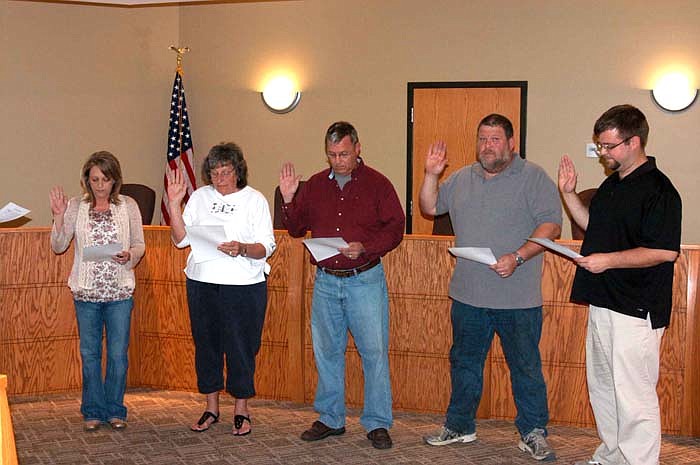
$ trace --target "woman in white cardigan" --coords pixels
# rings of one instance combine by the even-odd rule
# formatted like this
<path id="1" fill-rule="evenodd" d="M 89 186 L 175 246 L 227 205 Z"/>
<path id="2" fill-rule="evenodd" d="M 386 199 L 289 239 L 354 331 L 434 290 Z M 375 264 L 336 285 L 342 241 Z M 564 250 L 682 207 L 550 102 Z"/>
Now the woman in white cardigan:
<path id="1" fill-rule="evenodd" d="M 126 385 L 130 323 L 135 283 L 133 268 L 144 254 L 145 246 L 140 212 L 134 199 L 119 194 L 123 182 L 119 160 L 109 152 L 101 151 L 91 155 L 81 170 L 81 183 L 83 195 L 68 200 L 61 186 L 50 190 L 50 202 L 54 222 L 51 234 L 51 248 L 57 254 L 65 252 L 75 236 L 74 260 L 68 283 L 73 295 L 79 332 L 83 382 L 81 410 L 85 431 L 95 431 L 105 422 L 115 429 L 126 428 L 127 410 L 123 402 Z M 106 377 L 102 378 L 102 346 L 103 328 L 107 338 L 107 356 Z M 88 252 L 98 252 L 92 257 Z"/>

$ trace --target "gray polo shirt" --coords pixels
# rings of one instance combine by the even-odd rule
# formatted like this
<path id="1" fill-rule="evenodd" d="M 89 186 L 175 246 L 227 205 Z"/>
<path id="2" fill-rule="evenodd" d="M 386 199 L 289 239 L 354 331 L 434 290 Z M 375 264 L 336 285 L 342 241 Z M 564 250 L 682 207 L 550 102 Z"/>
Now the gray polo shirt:
<path id="1" fill-rule="evenodd" d="M 516 154 L 512 163 L 502 172 L 490 179 L 485 179 L 483 169 L 478 162 L 454 172 L 440 185 L 437 206 L 437 214 L 449 212 L 456 238 L 456 247 L 490 247 L 497 258 L 517 250 L 540 224 L 549 223 L 561 225 L 562 219 L 561 205 L 556 185 L 540 167 L 523 159 Z M 519 266 L 510 277 L 503 279 L 486 265 L 458 257 L 448 294 L 457 301 L 478 307 L 498 309 L 528 308 L 542 305 L 541 283 L 542 265 L 542 253 Z"/>

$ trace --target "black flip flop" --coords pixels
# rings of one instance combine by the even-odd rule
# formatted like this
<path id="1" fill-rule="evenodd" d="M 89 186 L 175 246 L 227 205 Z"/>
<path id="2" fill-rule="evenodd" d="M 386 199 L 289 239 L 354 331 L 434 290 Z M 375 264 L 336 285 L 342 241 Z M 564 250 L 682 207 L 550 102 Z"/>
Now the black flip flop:
<path id="1" fill-rule="evenodd" d="M 201 427 L 201 426 L 205 425 L 210 418 L 214 419 L 205 428 L 201 429 L 196 429 L 193 427 L 191 427 L 191 431 L 196 432 L 203 432 L 208 430 L 211 425 L 218 422 L 219 415 L 209 411 L 205 411 L 200 418 L 196 424 Z"/>
<path id="2" fill-rule="evenodd" d="M 251 421 L 249 416 L 239 415 L 234 415 L 234 426 L 235 430 L 231 433 L 235 436 L 244 436 L 249 434 L 252 432 L 252 428 L 247 431 L 248 432 L 240 433 L 238 431 L 243 425 L 246 420 L 250 426 Z"/>

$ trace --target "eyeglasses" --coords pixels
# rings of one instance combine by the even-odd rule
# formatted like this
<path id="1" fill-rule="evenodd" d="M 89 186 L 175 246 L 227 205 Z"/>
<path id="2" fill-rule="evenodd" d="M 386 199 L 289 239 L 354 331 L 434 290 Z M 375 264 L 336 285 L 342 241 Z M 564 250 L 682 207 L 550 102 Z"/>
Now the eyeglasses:
<path id="1" fill-rule="evenodd" d="M 335 159 L 348 160 L 351 155 L 351 153 L 347 152 L 343 152 L 337 153 L 329 152 L 326 154 L 329 159 Z"/>
<path id="2" fill-rule="evenodd" d="M 608 152 L 612 151 L 612 150 L 621 145 L 627 142 L 632 139 L 634 135 L 626 138 L 618 143 L 614 144 L 605 143 L 601 144 L 602 143 L 596 143 L 596 153 L 600 156 L 605 149 Z"/>
<path id="3" fill-rule="evenodd" d="M 222 170 L 218 172 L 214 171 L 209 172 L 212 179 L 217 178 L 227 178 L 233 175 L 235 171 L 231 170 Z"/>

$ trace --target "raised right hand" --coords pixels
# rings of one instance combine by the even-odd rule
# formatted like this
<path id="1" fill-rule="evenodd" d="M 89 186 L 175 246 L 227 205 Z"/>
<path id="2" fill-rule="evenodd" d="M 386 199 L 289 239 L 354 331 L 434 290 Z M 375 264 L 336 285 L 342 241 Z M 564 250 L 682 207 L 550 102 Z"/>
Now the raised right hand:
<path id="1" fill-rule="evenodd" d="M 292 201 L 297 190 L 301 179 L 301 175 L 296 175 L 294 165 L 290 162 L 285 162 L 282 166 L 279 178 L 279 185 L 282 196 L 285 203 L 288 203 Z"/>
<path id="2" fill-rule="evenodd" d="M 55 219 L 62 219 L 65 212 L 67 208 L 68 201 L 61 186 L 56 186 L 50 189 L 50 203 L 52 214 Z"/>
<path id="3" fill-rule="evenodd" d="M 442 173 L 447 165 L 446 144 L 444 141 L 437 141 L 430 145 L 426 158 L 425 165 L 425 170 L 426 174 L 439 175 Z"/>
<path id="4" fill-rule="evenodd" d="M 565 194 L 571 193 L 575 193 L 575 190 L 577 182 L 577 175 L 574 164 L 566 154 L 562 156 L 559 166 L 558 173 L 558 186 L 560 191 Z"/>
<path id="5" fill-rule="evenodd" d="M 178 169 L 167 174 L 167 194 L 169 203 L 175 204 L 179 207 L 187 192 L 187 187 L 182 172 Z"/>

